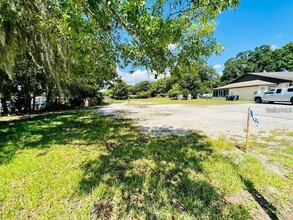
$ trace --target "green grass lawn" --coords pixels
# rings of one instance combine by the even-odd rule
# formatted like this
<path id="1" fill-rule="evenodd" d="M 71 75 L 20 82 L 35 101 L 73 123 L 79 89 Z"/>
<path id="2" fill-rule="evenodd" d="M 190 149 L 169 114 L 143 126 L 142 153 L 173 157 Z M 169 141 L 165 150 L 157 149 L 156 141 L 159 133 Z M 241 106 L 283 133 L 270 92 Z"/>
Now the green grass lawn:
<path id="1" fill-rule="evenodd" d="M 94 110 L 80 110 L 46 115 L 0 124 L 0 219 L 109 219 L 248 219 L 265 211 L 271 216 L 290 216 L 290 210 L 292 191 L 292 179 L 288 180 L 286 176 L 276 174 L 266 167 L 264 163 L 253 154 L 246 154 L 236 148 L 225 139 L 212 140 L 202 135 L 192 132 L 183 136 L 172 135 L 161 137 L 153 137 L 138 130 L 131 121 L 106 117 L 97 115 Z M 256 203 L 255 196 L 266 199 Z M 288 164 L 291 170 L 292 164 Z"/>
<path id="2" fill-rule="evenodd" d="M 131 99 L 129 100 L 129 104 L 133 104 L 135 105 L 139 104 L 143 105 L 162 104 L 182 104 L 200 106 L 221 105 L 234 104 L 245 104 L 254 102 L 252 101 L 228 101 L 221 99 L 201 99 L 181 100 L 176 100 L 168 98 L 158 98 L 154 97 L 156 98 L 136 99 Z M 128 103 L 128 100 L 115 100 L 112 102 L 117 103 Z"/>

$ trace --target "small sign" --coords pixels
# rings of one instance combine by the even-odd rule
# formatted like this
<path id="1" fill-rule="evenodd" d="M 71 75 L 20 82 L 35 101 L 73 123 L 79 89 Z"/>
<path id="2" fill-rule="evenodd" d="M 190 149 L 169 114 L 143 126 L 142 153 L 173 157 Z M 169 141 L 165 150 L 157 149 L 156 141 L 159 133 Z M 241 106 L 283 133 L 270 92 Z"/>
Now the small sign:
<path id="1" fill-rule="evenodd" d="M 259 126 L 260 125 L 259 121 L 255 115 L 254 114 L 252 110 L 250 108 L 250 114 L 251 118 L 256 126 Z"/>

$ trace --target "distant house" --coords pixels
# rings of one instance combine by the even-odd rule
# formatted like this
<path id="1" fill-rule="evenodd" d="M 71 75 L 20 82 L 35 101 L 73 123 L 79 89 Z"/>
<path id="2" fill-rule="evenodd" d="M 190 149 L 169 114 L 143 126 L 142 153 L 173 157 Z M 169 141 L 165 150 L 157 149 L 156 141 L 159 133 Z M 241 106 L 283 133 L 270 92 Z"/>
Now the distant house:
<path id="1" fill-rule="evenodd" d="M 225 97 L 228 95 L 239 95 L 239 100 L 249 100 L 253 99 L 254 94 L 262 93 L 270 89 L 277 88 L 287 87 L 293 85 L 293 72 L 264 72 L 260 73 L 248 73 L 238 78 L 227 85 L 216 88 L 213 89 L 213 97 Z"/>

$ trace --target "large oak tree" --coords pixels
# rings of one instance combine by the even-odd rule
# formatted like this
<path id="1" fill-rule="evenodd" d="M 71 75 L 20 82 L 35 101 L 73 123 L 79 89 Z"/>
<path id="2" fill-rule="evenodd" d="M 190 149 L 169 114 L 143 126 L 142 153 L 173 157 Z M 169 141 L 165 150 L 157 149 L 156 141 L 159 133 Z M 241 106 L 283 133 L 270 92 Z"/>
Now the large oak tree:
<path id="1" fill-rule="evenodd" d="M 116 66 L 145 67 L 157 75 L 167 71 L 173 74 L 179 74 L 181 68 L 187 66 L 212 54 L 221 52 L 222 48 L 213 37 L 215 26 L 214 20 L 218 14 L 231 7 L 235 8 L 240 0 L 151 0 L 147 1 L 141 0 L 34 0 L 27 1 L 18 0 L 1 0 L 0 5 L 0 69 L 12 79 L 16 77 L 17 61 L 18 57 L 25 57 L 36 66 L 39 72 L 44 75 L 43 89 L 50 101 L 54 90 L 58 93 L 70 93 L 70 88 L 81 91 L 86 84 L 85 93 L 89 88 L 96 90 L 106 82 L 116 77 Z M 36 73 L 27 72 L 35 76 Z"/>

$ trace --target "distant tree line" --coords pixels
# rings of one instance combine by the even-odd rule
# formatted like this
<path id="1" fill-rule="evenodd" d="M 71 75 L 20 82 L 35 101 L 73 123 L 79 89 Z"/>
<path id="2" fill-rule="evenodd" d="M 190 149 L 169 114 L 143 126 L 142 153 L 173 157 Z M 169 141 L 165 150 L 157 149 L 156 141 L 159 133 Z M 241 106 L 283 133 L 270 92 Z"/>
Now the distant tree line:
<path id="1" fill-rule="evenodd" d="M 120 79 L 105 91 L 104 94 L 116 99 L 126 99 L 127 97 L 144 98 L 159 96 L 157 95 L 164 96 L 175 97 L 179 94 L 181 94 L 185 97 L 190 93 L 194 99 L 200 94 L 209 93 L 215 87 L 226 84 L 247 73 L 256 72 L 272 72 L 293 71 L 293 41 L 280 48 L 274 50 L 271 45 L 263 45 L 254 49 L 238 53 L 235 57 L 227 60 L 224 65 L 223 75 L 221 77 L 210 67 L 203 63 L 198 62 L 190 65 L 183 65 L 179 71 L 178 69 L 178 74 L 162 78 L 154 82 L 145 81 L 132 85 L 128 85 Z"/>
<path id="2" fill-rule="evenodd" d="M 46 74 L 43 68 L 32 61 L 33 57 L 26 53 L 23 55 L 19 56 L 12 69 L 13 77 L 9 77 L 4 71 L 0 69 L 0 95 L 2 110 L 2 114 L 14 113 L 18 114 L 35 112 L 40 109 L 38 108 L 39 104 L 36 101 L 36 97 L 43 97 L 46 103 L 42 108 L 42 111 L 49 111 L 62 108 L 67 108 L 68 104 L 72 107 L 81 106 L 84 104 L 86 98 L 94 98 L 98 101 L 102 101 L 98 91 L 106 84 L 106 80 L 101 77 L 100 71 L 92 69 L 90 72 L 86 73 L 80 67 L 76 66 L 77 69 L 71 71 L 72 72 L 61 77 L 54 78 L 53 76 Z M 117 75 L 114 66 L 112 70 L 110 66 L 107 75 L 108 79 L 112 78 L 114 79 Z M 6 102 L 10 102 L 9 109 Z M 81 77 L 83 75 L 86 77 Z"/>
<path id="3" fill-rule="evenodd" d="M 257 47 L 253 50 L 244 51 L 237 54 L 236 57 L 228 59 L 225 63 L 223 73 L 221 80 L 222 84 L 225 84 L 247 73 L 254 72 L 272 72 L 293 71 L 293 42 L 291 42 L 278 49 L 273 49 L 271 45 L 264 45 Z"/>
<path id="4" fill-rule="evenodd" d="M 197 98 L 198 94 L 210 93 L 215 86 L 217 86 L 220 81 L 220 78 L 213 68 L 206 65 L 202 63 L 201 64 L 197 63 L 190 66 L 186 66 L 185 68 L 181 69 L 181 73 L 178 75 L 161 78 L 154 82 L 144 81 L 138 83 L 134 85 L 127 85 L 122 79 L 118 79 L 109 89 L 104 92 L 105 95 L 111 97 L 115 99 L 127 99 L 128 97 L 137 98 L 146 98 L 160 96 L 168 96 L 172 98 L 176 97 L 177 95 L 182 94 L 185 99 L 189 93 L 193 98 Z"/>

